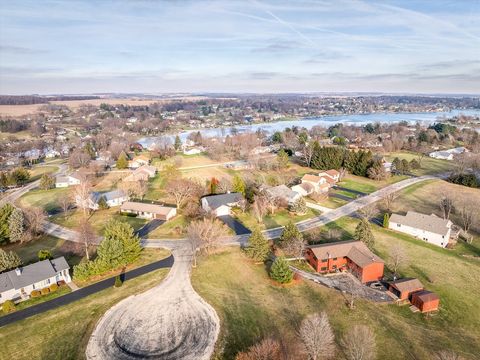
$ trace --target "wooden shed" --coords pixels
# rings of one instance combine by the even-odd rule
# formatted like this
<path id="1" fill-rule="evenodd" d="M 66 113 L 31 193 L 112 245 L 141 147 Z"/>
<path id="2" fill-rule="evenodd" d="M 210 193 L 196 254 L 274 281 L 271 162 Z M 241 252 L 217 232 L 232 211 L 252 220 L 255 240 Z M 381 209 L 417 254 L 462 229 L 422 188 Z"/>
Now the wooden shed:
<path id="1" fill-rule="evenodd" d="M 401 300 L 406 300 L 410 298 L 411 294 L 419 291 L 424 290 L 424 286 L 418 279 L 414 278 L 409 278 L 407 279 L 403 279 L 394 281 L 389 284 L 389 291 L 391 292 Z"/>
<path id="2" fill-rule="evenodd" d="M 438 310 L 440 300 L 437 294 L 426 290 L 422 290 L 412 294 L 411 303 L 421 311 L 422 313 L 434 311 Z"/>

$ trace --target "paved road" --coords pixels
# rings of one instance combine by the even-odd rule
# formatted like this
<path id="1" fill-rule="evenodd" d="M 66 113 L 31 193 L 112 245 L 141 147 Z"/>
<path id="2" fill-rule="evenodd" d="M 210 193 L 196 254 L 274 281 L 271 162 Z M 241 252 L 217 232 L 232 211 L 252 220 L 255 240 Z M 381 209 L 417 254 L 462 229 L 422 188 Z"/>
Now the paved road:
<path id="1" fill-rule="evenodd" d="M 160 246 L 171 246 L 175 262 L 168 275 L 159 285 L 141 294 L 128 297 L 107 311 L 97 324 L 87 346 L 86 355 L 87 359 L 102 360 L 118 359 L 122 360 L 131 359 L 198 360 L 209 359 L 213 351 L 219 332 L 220 326 L 219 319 L 214 309 L 195 292 L 190 281 L 190 272 L 192 260 L 192 250 L 188 242 L 181 241 L 172 241 L 156 242 Z"/>
<path id="2" fill-rule="evenodd" d="M 12 313 L 4 316 L 0 317 L 0 327 L 41 313 L 70 303 L 81 299 L 85 297 L 111 287 L 114 285 L 115 279 L 114 277 L 93 284 L 59 297 Z M 122 275 L 123 281 L 132 279 L 158 269 L 173 267 L 174 259 L 172 255 L 167 258 L 127 272 Z"/>

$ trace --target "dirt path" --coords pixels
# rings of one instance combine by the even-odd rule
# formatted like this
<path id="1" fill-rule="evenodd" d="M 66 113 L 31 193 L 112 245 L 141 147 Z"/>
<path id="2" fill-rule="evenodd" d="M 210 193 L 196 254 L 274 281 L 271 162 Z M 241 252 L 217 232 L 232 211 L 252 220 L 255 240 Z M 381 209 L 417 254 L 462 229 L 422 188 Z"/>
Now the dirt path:
<path id="1" fill-rule="evenodd" d="M 220 328 L 220 324 L 216 311 L 196 293 L 190 283 L 190 273 L 192 257 L 190 246 L 181 240 L 180 242 L 158 242 L 158 246 L 166 246 L 170 247 L 175 258 L 174 264 L 165 280 L 157 286 L 141 294 L 132 296 L 122 301 L 113 307 L 101 318 L 94 331 L 88 344 L 86 353 L 87 359 L 103 360 L 118 359 L 159 359 L 172 360 L 176 359 L 195 360 L 209 359 L 213 352 Z"/>

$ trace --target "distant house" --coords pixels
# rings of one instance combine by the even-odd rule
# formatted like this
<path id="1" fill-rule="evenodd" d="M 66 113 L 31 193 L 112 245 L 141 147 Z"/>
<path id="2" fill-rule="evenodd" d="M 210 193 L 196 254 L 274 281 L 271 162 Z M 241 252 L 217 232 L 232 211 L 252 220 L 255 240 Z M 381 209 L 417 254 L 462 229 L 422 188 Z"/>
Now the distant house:
<path id="1" fill-rule="evenodd" d="M 308 246 L 305 253 L 305 258 L 317 272 L 326 273 L 345 270 L 349 270 L 363 283 L 377 281 L 383 279 L 384 264 L 383 260 L 371 252 L 363 242 L 359 241 L 341 241 L 343 242 L 330 243 Z"/>
<path id="2" fill-rule="evenodd" d="M 310 174 L 306 174 L 301 178 L 302 184 L 311 184 L 314 188 L 314 192 L 320 193 L 324 193 L 328 192 L 331 186 L 331 185 L 328 180 L 328 179 L 332 179 L 334 181 L 332 177 L 326 176 L 319 176 Z M 292 187 L 292 190 L 297 191 L 293 189 Z"/>
<path id="3" fill-rule="evenodd" d="M 45 158 L 49 159 L 53 158 L 58 157 L 60 156 L 60 152 L 52 148 L 51 148 L 44 150 L 44 154 Z"/>
<path id="4" fill-rule="evenodd" d="M 330 179 L 334 181 L 334 183 L 338 182 L 340 179 L 340 172 L 334 169 L 329 170 L 323 171 L 318 174 L 318 176 L 323 177 L 325 177 L 327 181 Z"/>
<path id="5" fill-rule="evenodd" d="M 149 165 L 151 159 L 144 155 L 137 155 L 139 156 L 135 156 L 132 160 L 128 161 L 128 167 L 131 169 L 136 169 L 140 167 L 145 165 Z"/>
<path id="6" fill-rule="evenodd" d="M 291 187 L 291 190 L 298 193 L 302 196 L 307 196 L 315 192 L 315 186 L 307 182 L 305 182 Z"/>
<path id="7" fill-rule="evenodd" d="M 138 168 L 125 178 L 122 180 L 126 182 L 133 181 L 148 181 L 149 178 L 153 178 L 156 174 L 157 170 L 156 167 L 148 165 L 144 165 Z"/>
<path id="8" fill-rule="evenodd" d="M 423 313 L 434 311 L 438 310 L 440 300 L 438 295 L 432 292 L 427 290 L 416 292 L 412 294 L 411 301 L 412 305 L 419 309 Z"/>
<path id="9" fill-rule="evenodd" d="M 425 288 L 423 285 L 418 279 L 414 278 L 409 278 L 407 279 L 403 279 L 394 281 L 389 283 L 389 291 L 391 292 L 401 300 L 411 299 L 411 295 L 416 292 L 421 291 Z"/>
<path id="10" fill-rule="evenodd" d="M 437 159 L 449 160 L 453 160 L 454 156 L 468 151 L 469 150 L 464 147 L 459 147 L 450 149 L 446 150 L 440 151 L 435 151 L 429 154 L 430 157 Z"/>
<path id="11" fill-rule="evenodd" d="M 81 177 L 78 173 L 74 173 L 74 174 L 63 176 L 65 175 L 60 175 L 56 176 L 55 187 L 58 188 L 63 188 L 71 186 L 78 185 L 82 182 Z"/>
<path id="12" fill-rule="evenodd" d="M 0 274 L 0 303 L 10 300 L 26 299 L 33 290 L 40 290 L 62 281 L 67 282 L 71 282 L 69 271 L 69 266 L 64 257 L 60 257 L 52 260 L 45 260 Z"/>
<path id="13" fill-rule="evenodd" d="M 76 200 L 77 205 L 81 207 L 85 207 L 89 208 L 93 210 L 99 210 L 99 203 L 102 198 L 104 198 L 106 203 L 108 207 L 113 207 L 122 205 L 125 202 L 129 200 L 129 196 L 125 192 L 121 190 L 114 190 L 107 192 L 102 193 L 100 192 L 92 192 L 87 200 L 87 204 L 82 204 L 82 201 L 77 195 Z"/>
<path id="14" fill-rule="evenodd" d="M 451 236 L 452 224 L 450 220 L 440 218 L 433 214 L 431 215 L 426 215 L 412 211 L 408 211 L 406 215 L 392 214 L 389 223 L 389 228 L 400 232 L 408 234 L 425 241 L 445 248 L 448 244 Z"/>
<path id="15" fill-rule="evenodd" d="M 263 188 L 266 194 L 270 197 L 274 199 L 277 199 L 284 202 L 289 205 L 293 204 L 296 201 L 302 197 L 298 192 L 292 190 L 285 185 L 281 185 L 273 187 L 265 187 Z"/>
<path id="16" fill-rule="evenodd" d="M 121 213 L 125 213 L 136 214 L 139 218 L 150 219 L 157 219 L 167 221 L 176 216 L 177 210 L 173 207 L 169 207 L 153 204 L 144 203 L 138 202 L 133 202 L 127 201 L 121 205 L 120 209 Z"/>
<path id="17" fill-rule="evenodd" d="M 243 202 L 243 197 L 241 193 L 227 193 L 216 195 L 206 196 L 202 198 L 202 208 L 207 212 L 213 213 L 217 216 L 231 215 L 231 208 L 239 205 L 242 200 Z"/>
<path id="18" fill-rule="evenodd" d="M 185 148 L 183 151 L 183 154 L 186 155 L 196 155 L 201 153 L 205 151 L 204 148 L 200 147 L 193 147 L 189 148 Z"/>

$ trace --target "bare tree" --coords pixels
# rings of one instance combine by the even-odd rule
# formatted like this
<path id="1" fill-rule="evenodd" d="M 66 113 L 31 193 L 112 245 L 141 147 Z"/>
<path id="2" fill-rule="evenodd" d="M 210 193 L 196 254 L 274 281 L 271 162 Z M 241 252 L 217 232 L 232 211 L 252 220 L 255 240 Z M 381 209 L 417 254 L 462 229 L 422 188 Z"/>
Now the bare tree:
<path id="1" fill-rule="evenodd" d="M 46 219 L 46 215 L 45 211 L 41 208 L 37 207 L 32 207 L 24 209 L 24 213 L 26 222 L 27 229 L 32 236 L 36 236 L 40 234 L 42 230 L 42 226 Z"/>
<path id="2" fill-rule="evenodd" d="M 221 178 L 218 184 L 218 191 L 221 193 L 227 193 L 227 192 L 232 190 L 232 184 L 230 180 L 226 178 Z"/>
<path id="3" fill-rule="evenodd" d="M 235 360 L 279 360 L 284 358 L 284 354 L 282 354 L 282 348 L 281 344 L 277 341 L 271 338 L 266 338 L 259 343 L 252 346 L 245 352 L 241 352 L 236 356 Z"/>
<path id="4" fill-rule="evenodd" d="M 376 204 L 371 204 L 364 207 L 358 211 L 359 215 L 365 219 L 365 220 L 370 221 L 376 214 L 378 210 L 375 205 Z"/>
<path id="5" fill-rule="evenodd" d="M 314 153 L 314 148 L 313 143 L 310 143 L 306 142 L 302 149 L 302 153 L 303 159 L 305 163 L 308 167 L 310 167 Z"/>
<path id="6" fill-rule="evenodd" d="M 453 209 L 453 200 L 448 195 L 444 194 L 441 199 L 440 202 L 439 206 L 443 213 L 443 218 L 448 220 Z"/>
<path id="7" fill-rule="evenodd" d="M 63 216 L 65 219 L 67 216 L 67 214 L 72 202 L 71 194 L 66 194 L 59 199 L 59 204 L 62 210 Z"/>
<path id="8" fill-rule="evenodd" d="M 371 360 L 375 359 L 376 353 L 375 337 L 373 332 L 368 326 L 362 325 L 356 325 L 348 331 L 341 342 L 341 343 L 346 359 L 351 360 Z"/>
<path id="9" fill-rule="evenodd" d="M 469 231 L 473 222 L 475 211 L 473 207 L 465 203 L 463 203 L 462 207 L 460 210 L 460 214 L 464 231 L 467 235 Z"/>
<path id="10" fill-rule="evenodd" d="M 437 360 L 463 360 L 464 358 L 451 350 L 443 350 L 441 351 L 436 353 L 434 359 Z"/>
<path id="11" fill-rule="evenodd" d="M 69 165 L 73 168 L 77 168 L 89 166 L 88 165 L 91 159 L 89 155 L 82 149 L 75 149 L 69 157 Z"/>
<path id="12" fill-rule="evenodd" d="M 166 191 L 174 197 L 177 207 L 180 207 L 183 203 L 186 200 L 193 195 L 196 188 L 196 184 L 190 180 L 184 179 L 171 179 L 166 186 Z"/>
<path id="13" fill-rule="evenodd" d="M 326 313 L 322 312 L 321 314 L 316 313 L 308 316 L 302 321 L 299 331 L 299 335 L 305 347 L 306 352 L 311 360 L 329 359 L 334 357 L 335 353 L 335 337 Z"/>
<path id="14" fill-rule="evenodd" d="M 90 181 L 86 180 L 84 180 L 74 187 L 74 195 L 75 201 L 78 207 L 82 209 L 85 218 L 89 210 L 89 204 L 90 194 L 92 187 Z"/>
<path id="15" fill-rule="evenodd" d="M 96 236 L 95 232 L 93 228 L 88 220 L 88 217 L 83 217 L 82 215 L 81 221 L 80 219 L 77 229 L 79 243 L 80 242 L 84 244 L 85 252 L 86 256 L 88 260 L 90 259 L 89 254 L 89 247 L 93 244 L 95 243 Z"/>
<path id="16" fill-rule="evenodd" d="M 117 186 L 131 197 L 133 197 L 143 199 L 143 198 L 148 190 L 148 182 L 144 180 L 140 180 L 136 181 L 126 181 L 122 182 Z"/>
<path id="17" fill-rule="evenodd" d="M 395 201 L 399 196 L 400 195 L 399 192 L 393 192 L 384 196 L 383 202 L 387 211 L 391 212 L 393 204 Z"/>
<path id="18" fill-rule="evenodd" d="M 264 195 L 254 195 L 254 202 L 252 206 L 253 213 L 257 220 L 257 222 L 261 223 L 263 219 L 267 212 L 268 201 L 267 200 Z"/>
<path id="19" fill-rule="evenodd" d="M 391 249 L 389 259 L 387 263 L 388 267 L 390 268 L 393 273 L 394 277 L 395 280 L 396 278 L 398 269 L 402 266 L 404 265 L 404 264 L 408 259 L 402 247 L 397 244 L 394 244 Z"/>
<path id="20" fill-rule="evenodd" d="M 196 266 L 196 251 L 203 251 L 208 254 L 215 248 L 223 235 L 225 235 L 224 228 L 218 219 L 204 218 L 203 219 L 191 222 L 187 229 L 187 237 L 192 249 L 194 260 L 194 266 Z"/>

